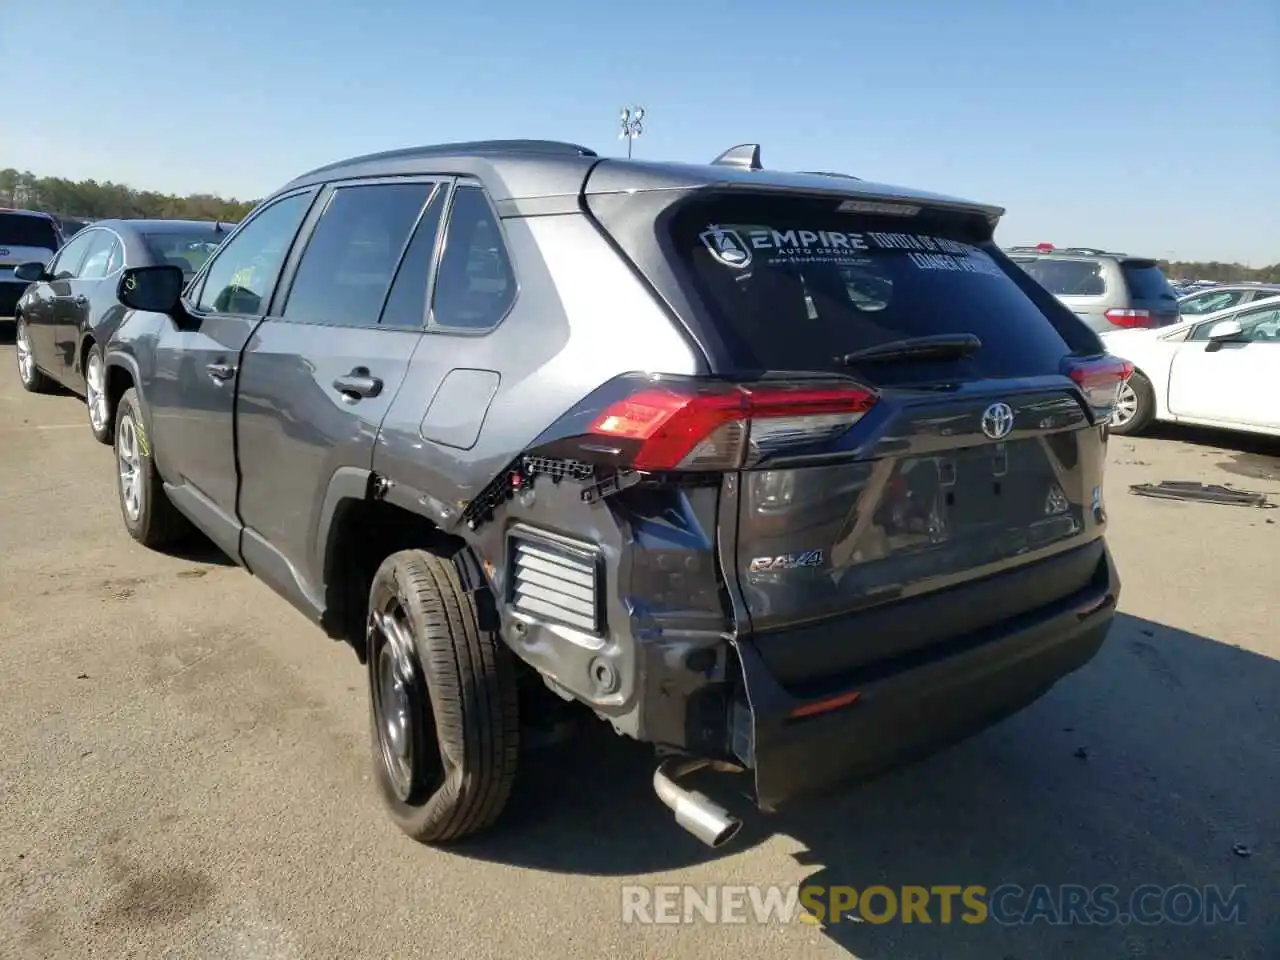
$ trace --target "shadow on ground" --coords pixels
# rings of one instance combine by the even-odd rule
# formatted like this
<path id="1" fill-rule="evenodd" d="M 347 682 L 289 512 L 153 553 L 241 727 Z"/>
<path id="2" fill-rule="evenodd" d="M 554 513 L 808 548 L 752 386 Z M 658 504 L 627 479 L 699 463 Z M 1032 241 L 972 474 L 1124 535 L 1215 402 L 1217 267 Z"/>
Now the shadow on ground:
<path id="1" fill-rule="evenodd" d="M 729 847 L 712 852 L 680 830 L 651 792 L 652 752 L 604 733 L 539 756 L 531 773 L 527 763 L 506 828 L 456 848 L 457 854 L 543 870 L 612 877 L 667 871 L 731 856 L 735 851 L 779 833 L 803 845 L 795 856 L 805 883 L 832 886 L 977 885 L 1115 885 L 1123 908 L 1130 893 L 1142 884 L 1245 887 L 1243 923 L 1139 926 L 967 923 L 943 923 L 935 900 L 927 923 L 841 921 L 826 925 L 825 935 L 853 956 L 866 959 L 1039 960 L 1137 956 L 1179 958 L 1280 956 L 1280 928 L 1267 926 L 1280 895 L 1280 810 L 1274 802 L 1280 791 L 1280 663 L 1237 647 L 1122 614 L 1100 656 L 1033 706 L 971 741 L 885 777 L 770 819 L 754 815 Z M 733 883 L 786 884 L 797 877 L 745 877 L 728 864 L 713 874 Z M 736 778 L 723 776 L 702 788 L 727 804 Z M 1014 912 L 1026 906 L 1027 897 L 1016 895 L 1003 903 Z"/>
<path id="2" fill-rule="evenodd" d="M 1240 477 L 1280 482 L 1280 437 L 1275 437 L 1207 428 L 1162 423 L 1151 426 L 1144 435 L 1151 438 L 1179 442 L 1202 448 L 1203 456 L 1216 458 L 1215 465 L 1224 471 Z"/>
<path id="3" fill-rule="evenodd" d="M 197 563 L 229 567 L 236 566 L 235 562 L 202 533 L 195 530 L 187 541 L 177 546 L 167 548 L 165 552 L 175 558 Z"/>
<path id="4" fill-rule="evenodd" d="M 12 318 L 0 318 L 0 345 L 12 345 L 15 341 L 16 333 L 15 328 L 15 324 Z"/>

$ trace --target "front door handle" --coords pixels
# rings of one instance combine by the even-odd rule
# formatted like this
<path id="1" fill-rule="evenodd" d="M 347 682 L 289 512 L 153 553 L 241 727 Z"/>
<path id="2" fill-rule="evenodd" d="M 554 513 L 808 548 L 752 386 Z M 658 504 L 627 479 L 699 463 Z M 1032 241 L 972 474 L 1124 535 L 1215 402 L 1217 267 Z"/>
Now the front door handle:
<path id="1" fill-rule="evenodd" d="M 363 367 L 358 367 L 347 375 L 336 378 L 333 382 L 333 388 L 344 396 L 355 399 L 376 397 L 381 393 L 384 381 L 371 375 L 368 369 Z"/>
<path id="2" fill-rule="evenodd" d="M 236 367 L 225 363 L 211 363 L 206 365 L 206 369 L 211 377 L 219 381 L 225 381 L 234 376 Z"/>

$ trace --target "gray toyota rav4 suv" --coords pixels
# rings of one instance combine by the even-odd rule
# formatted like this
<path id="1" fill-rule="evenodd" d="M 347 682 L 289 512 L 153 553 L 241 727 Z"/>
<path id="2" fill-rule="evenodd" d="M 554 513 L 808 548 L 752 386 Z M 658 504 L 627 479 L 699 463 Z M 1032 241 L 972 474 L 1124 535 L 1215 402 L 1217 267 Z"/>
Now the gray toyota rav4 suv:
<path id="1" fill-rule="evenodd" d="M 700 766 L 746 777 L 761 809 L 877 771 L 972 734 L 1029 703 L 1096 654 L 1113 619 L 1120 584 L 1103 538 L 1106 423 L 1128 364 L 993 244 L 1000 208 L 837 176 L 763 170 L 757 146 L 736 147 L 708 165 L 606 159 L 573 144 L 516 141 L 444 145 L 361 157 L 308 172 L 263 201 L 188 284 L 175 266 L 136 267 L 122 273 L 118 294 L 131 311 L 106 350 L 122 517 L 131 536 L 150 547 L 170 545 L 194 526 L 331 634 L 355 642 L 367 668 L 377 780 L 393 819 L 414 838 L 441 843 L 488 827 L 506 804 L 527 733 L 553 705 L 582 704 L 618 732 L 656 746 L 655 790 L 683 827 L 713 846 L 733 836 L 740 822 L 680 778 Z"/>

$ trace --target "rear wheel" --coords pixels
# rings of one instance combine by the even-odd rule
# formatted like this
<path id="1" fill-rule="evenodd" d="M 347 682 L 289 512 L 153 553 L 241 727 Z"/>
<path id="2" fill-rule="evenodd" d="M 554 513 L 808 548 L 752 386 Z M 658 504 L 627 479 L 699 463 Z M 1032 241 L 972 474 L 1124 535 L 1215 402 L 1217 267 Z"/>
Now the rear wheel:
<path id="1" fill-rule="evenodd" d="M 89 350 L 85 363 L 86 403 L 91 431 L 96 440 L 104 444 L 112 444 L 115 424 L 110 415 L 106 384 L 105 365 L 100 347 L 95 344 Z"/>
<path id="2" fill-rule="evenodd" d="M 52 382 L 38 368 L 29 335 L 28 327 L 25 319 L 20 316 L 15 319 L 15 346 L 20 380 L 24 389 L 33 393 L 46 393 L 52 388 Z"/>
<path id="3" fill-rule="evenodd" d="M 386 558 L 375 575 L 369 597 L 367 662 L 372 720 L 372 745 L 378 784 L 390 816 L 404 832 L 422 843 L 454 841 L 487 828 L 499 817 L 510 795 L 519 754 L 518 699 L 514 657 L 496 634 L 481 629 L 474 597 L 463 589 L 453 563 L 424 551 L 406 550 Z"/>
<path id="4" fill-rule="evenodd" d="M 1120 386 L 1117 396 L 1116 407 L 1109 425 L 1109 433 L 1120 435 L 1132 435 L 1140 432 L 1153 422 L 1155 411 L 1155 402 L 1154 391 L 1150 382 L 1143 374 L 1135 371 L 1130 378 Z"/>
<path id="5" fill-rule="evenodd" d="M 118 489 L 122 517 L 129 534 L 139 543 L 154 549 L 162 549 L 180 543 L 192 530 L 188 521 L 170 502 L 156 468 L 145 433 L 136 391 L 130 387 L 121 398 L 116 411 L 114 446 L 117 461 Z"/>

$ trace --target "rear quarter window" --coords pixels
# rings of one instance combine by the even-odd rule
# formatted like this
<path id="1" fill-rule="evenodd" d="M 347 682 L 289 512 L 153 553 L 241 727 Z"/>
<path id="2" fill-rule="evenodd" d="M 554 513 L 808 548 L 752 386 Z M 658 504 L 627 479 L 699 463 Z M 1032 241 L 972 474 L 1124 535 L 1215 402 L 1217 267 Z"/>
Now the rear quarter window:
<path id="1" fill-rule="evenodd" d="M 1062 334 L 1014 279 L 1015 265 L 993 256 L 994 245 L 960 217 L 901 218 L 838 212 L 837 202 L 755 197 L 690 201 L 669 221 L 670 238 L 678 265 L 719 330 L 745 365 L 757 370 L 841 370 L 880 384 L 963 378 L 1025 376 L 1056 372 L 1069 348 Z M 973 333 L 984 345 L 976 355 L 962 360 L 847 366 L 838 359 L 854 351 L 900 339 L 948 333 Z"/>
<path id="2" fill-rule="evenodd" d="M 1043 258 L 1019 262 L 1024 270 L 1054 296 L 1080 296 L 1099 297 L 1107 294 L 1107 285 L 1101 262 L 1090 260 L 1058 259 Z"/>
<path id="3" fill-rule="evenodd" d="M 34 247 L 55 251 L 60 247 L 57 235 L 53 222 L 43 217 L 8 213 L 0 213 L 0 245 Z"/>

